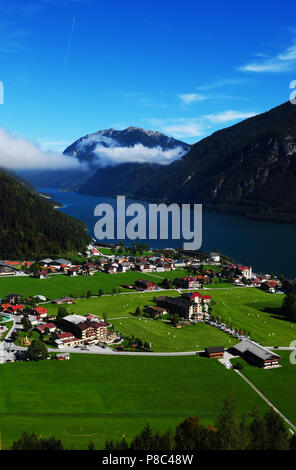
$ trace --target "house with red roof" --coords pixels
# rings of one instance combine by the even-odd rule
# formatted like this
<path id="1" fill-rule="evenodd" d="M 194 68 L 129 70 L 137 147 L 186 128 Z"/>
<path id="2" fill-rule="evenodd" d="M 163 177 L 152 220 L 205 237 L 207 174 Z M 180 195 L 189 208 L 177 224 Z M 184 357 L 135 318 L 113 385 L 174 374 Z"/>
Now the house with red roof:
<path id="1" fill-rule="evenodd" d="M 45 332 L 46 328 L 48 328 L 50 333 L 54 332 L 56 329 L 56 325 L 55 325 L 52 323 L 46 323 L 48 324 L 40 325 L 39 326 L 35 328 L 38 332 L 43 334 Z"/>
<path id="2" fill-rule="evenodd" d="M 31 314 L 35 315 L 38 319 L 41 318 L 46 318 L 48 314 L 48 313 L 47 309 L 41 306 L 34 308 L 31 310 Z"/>

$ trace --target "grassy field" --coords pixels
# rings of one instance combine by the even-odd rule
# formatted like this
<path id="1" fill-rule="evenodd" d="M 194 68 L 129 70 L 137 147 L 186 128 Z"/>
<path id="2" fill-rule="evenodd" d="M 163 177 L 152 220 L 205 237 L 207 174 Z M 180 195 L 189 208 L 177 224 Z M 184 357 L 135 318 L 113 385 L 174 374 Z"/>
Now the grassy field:
<path id="1" fill-rule="evenodd" d="M 47 279 L 36 279 L 24 276 L 0 278 L 0 297 L 2 298 L 11 293 L 17 293 L 27 297 L 31 295 L 43 295 L 51 299 L 72 294 L 80 296 L 85 295 L 87 291 L 91 291 L 96 295 L 101 288 L 105 293 L 111 293 L 113 288 L 126 291 L 119 286 L 126 284 L 133 284 L 135 280 L 141 278 L 149 280 L 156 283 L 162 282 L 163 278 L 168 277 L 172 278 L 179 277 L 184 277 L 187 273 L 183 270 L 180 270 L 171 272 L 151 274 L 145 273 L 130 272 L 118 274 L 95 273 L 94 276 L 83 276 L 71 277 L 64 275 L 59 275 L 51 276 Z"/>
<path id="2" fill-rule="evenodd" d="M 103 319 L 103 313 L 107 313 L 108 319 L 115 325 L 116 329 L 125 335 L 133 334 L 152 343 L 154 351 L 186 351 L 196 349 L 196 343 L 201 347 L 215 345 L 222 345 L 226 346 L 231 344 L 230 337 L 215 328 L 200 324 L 195 327 L 187 327 L 177 330 L 159 321 L 152 321 L 147 319 L 146 323 L 131 316 L 131 312 L 134 312 L 137 306 L 142 307 L 153 302 L 153 297 L 158 294 L 152 293 L 128 293 L 123 295 L 105 296 L 88 299 L 76 300 L 75 304 L 67 307 L 70 314 L 74 312 L 78 314 L 93 313 Z M 296 336 L 296 325 L 285 321 L 276 311 L 282 305 L 283 295 L 266 294 L 260 290 L 252 288 L 242 288 L 234 287 L 230 289 L 218 288 L 204 291 L 211 295 L 214 301 L 213 312 L 216 316 L 220 315 L 225 320 L 232 323 L 233 327 L 244 329 L 251 332 L 252 339 L 268 346 L 288 346 Z M 46 304 L 50 313 L 57 314 L 58 306 Z M 165 291 L 160 294 L 175 296 L 179 295 L 177 291 Z M 180 341 L 172 340 L 175 335 Z"/>
<path id="3" fill-rule="evenodd" d="M 130 318 L 111 321 L 116 329 L 126 336 L 131 336 L 132 334 L 136 337 L 140 338 L 142 342 L 146 341 L 152 343 L 152 350 L 158 352 L 174 352 L 202 350 L 206 347 L 213 346 L 220 346 L 229 347 L 238 341 L 227 335 L 223 332 L 204 323 L 193 324 L 189 326 L 184 326 L 180 329 L 174 328 L 171 324 L 161 321 L 148 319 Z"/>
<path id="4" fill-rule="evenodd" d="M 75 304 L 67 306 L 66 307 L 69 313 L 83 314 L 90 313 L 96 314 L 101 320 L 103 317 L 103 313 L 107 313 L 108 319 L 131 316 L 139 305 L 141 308 L 148 304 L 153 304 L 153 299 L 155 295 L 165 294 L 172 296 L 179 296 L 179 292 L 169 290 L 164 292 L 162 291 L 158 294 L 154 292 L 148 293 L 129 292 L 121 295 L 107 295 L 86 299 L 76 299 Z M 56 315 L 60 306 L 52 304 L 46 304 L 45 306 L 48 310 L 50 314 Z"/>
<path id="5" fill-rule="evenodd" d="M 87 356 L 72 354 L 70 361 L 49 361 L 6 364 L 1 366 L 0 383 L 0 421 L 2 441 L 2 448 L 9 448 L 14 440 L 18 438 L 24 430 L 33 431 L 39 436 L 54 436 L 61 439 L 68 448 L 84 449 L 90 441 L 94 441 L 96 448 L 103 448 L 105 440 L 110 438 L 118 440 L 124 433 L 129 440 L 148 422 L 156 429 L 163 431 L 170 427 L 174 428 L 181 420 L 192 415 L 199 416 L 204 424 L 213 424 L 216 416 L 226 395 L 231 394 L 239 405 L 241 414 L 249 413 L 257 404 L 264 413 L 268 407 L 249 386 L 232 370 L 227 370 L 217 361 L 194 356 L 184 357 L 165 357 Z"/>
<path id="6" fill-rule="evenodd" d="M 219 315 L 225 320 L 232 323 L 235 328 L 245 329 L 251 332 L 252 339 L 266 346 L 289 346 L 290 342 L 296 338 L 296 324 L 285 321 L 279 313 L 279 309 L 282 304 L 284 296 L 280 294 L 274 295 L 265 293 L 261 290 L 253 288 L 236 288 L 229 290 L 212 290 L 210 294 L 216 303 L 213 307 L 213 314 L 217 316 Z"/>
<path id="7" fill-rule="evenodd" d="M 239 361 L 243 366 L 242 372 L 269 400 L 296 426 L 296 408 L 295 404 L 296 374 L 296 365 L 290 363 L 289 356 L 290 358 L 291 351 L 274 350 L 275 352 L 281 356 L 281 368 L 262 370 L 257 367 L 250 365 L 241 359 Z M 233 360 L 233 363 L 237 362 L 238 360 Z"/>

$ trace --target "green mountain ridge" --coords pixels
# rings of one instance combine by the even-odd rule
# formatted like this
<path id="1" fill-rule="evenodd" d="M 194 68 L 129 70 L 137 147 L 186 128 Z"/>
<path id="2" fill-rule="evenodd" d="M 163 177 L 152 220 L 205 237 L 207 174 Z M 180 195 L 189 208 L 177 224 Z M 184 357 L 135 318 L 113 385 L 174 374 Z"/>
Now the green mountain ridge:
<path id="1" fill-rule="evenodd" d="M 98 170 L 88 182 L 81 187 L 80 192 L 85 194 L 112 196 L 120 193 L 136 199 L 183 203 L 203 203 L 208 209 L 220 212 L 235 214 L 255 219 L 291 223 L 296 223 L 296 106 L 288 102 L 266 112 L 214 133 L 193 145 L 190 151 L 180 159 L 167 166 L 161 165 L 122 164 L 115 167 L 106 167 Z"/>
<path id="2" fill-rule="evenodd" d="M 34 257 L 47 254 L 52 255 L 74 250 L 81 250 L 86 246 L 90 239 L 87 233 L 85 225 L 81 222 L 62 213 L 52 208 L 51 204 L 44 200 L 38 195 L 30 191 L 6 172 L 0 170 L 0 205 L 1 227 L 0 250 L 0 258 L 8 258 L 12 259 Z"/>

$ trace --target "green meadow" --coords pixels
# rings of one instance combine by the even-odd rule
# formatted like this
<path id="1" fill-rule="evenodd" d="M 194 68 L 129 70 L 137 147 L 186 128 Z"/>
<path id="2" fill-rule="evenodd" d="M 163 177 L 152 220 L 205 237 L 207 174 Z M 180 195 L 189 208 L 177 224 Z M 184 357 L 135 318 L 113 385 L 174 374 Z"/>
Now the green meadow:
<path id="1" fill-rule="evenodd" d="M 188 326 L 183 326 L 179 329 L 175 328 L 169 323 L 162 321 L 143 318 L 130 318 L 111 321 L 116 330 L 127 336 L 133 335 L 139 338 L 144 342 L 151 342 L 153 351 L 158 352 L 176 352 L 202 350 L 206 347 L 213 346 L 220 346 L 229 347 L 238 341 L 223 332 L 204 323 L 199 323 Z"/>
<path id="2" fill-rule="evenodd" d="M 281 358 L 281 368 L 270 369 L 262 370 L 257 367 L 252 366 L 241 359 L 237 360 L 233 360 L 233 364 L 238 361 L 244 366 L 242 372 L 268 399 L 296 426 L 296 411 L 295 400 L 296 378 L 296 365 L 290 362 L 290 354 L 295 360 L 295 351 L 274 350 Z"/>
<path id="3" fill-rule="evenodd" d="M 159 284 L 166 277 L 172 279 L 179 277 L 184 277 L 187 271 L 181 270 L 176 271 L 160 273 L 147 273 L 131 272 L 116 274 L 96 273 L 92 276 L 78 276 L 72 277 L 65 275 L 52 275 L 47 279 L 35 279 L 27 276 L 7 277 L 0 278 L 0 297 L 2 298 L 11 293 L 15 293 L 20 294 L 26 297 L 39 294 L 47 297 L 51 300 L 61 296 L 68 296 L 71 294 L 79 296 L 84 296 L 89 290 L 96 295 L 101 288 L 106 293 L 111 293 L 114 288 L 120 291 L 127 291 L 120 286 L 127 284 L 133 284 L 138 278 L 146 279 Z"/>
<path id="4" fill-rule="evenodd" d="M 229 290 L 225 289 L 212 290 L 209 292 L 215 302 L 213 306 L 213 314 L 232 324 L 234 328 L 250 331 L 252 339 L 266 346 L 289 346 L 291 341 L 296 340 L 296 324 L 285 321 L 280 313 L 280 308 L 282 304 L 284 296 L 283 294 L 274 294 L 264 293 L 262 290 L 254 288 L 237 288 Z"/>
<path id="5" fill-rule="evenodd" d="M 231 394 L 239 406 L 239 414 L 247 414 L 257 405 L 264 413 L 267 409 L 267 404 L 232 370 L 227 370 L 219 362 L 196 356 L 178 357 L 143 357 L 90 355 L 72 354 L 70 361 L 58 361 L 24 362 L 1 365 L 0 384 L 0 422 L 2 441 L 2 448 L 9 448 L 14 440 L 18 438 L 24 430 L 35 433 L 39 436 L 60 438 L 67 448 L 82 449 L 87 448 L 88 441 L 93 441 L 97 448 L 104 448 L 105 439 L 120 439 L 123 433 L 128 439 L 133 438 L 148 421 L 155 430 L 165 431 L 169 427 L 173 428 L 185 418 L 193 415 L 200 417 L 202 423 L 214 425 L 216 416 L 227 394 Z"/>
<path id="6" fill-rule="evenodd" d="M 108 320 L 113 323 L 116 329 L 125 335 L 133 335 L 151 343 L 154 351 L 183 351 L 194 350 L 205 346 L 222 345 L 227 346 L 232 344 L 233 338 L 213 327 L 203 324 L 198 324 L 194 326 L 184 326 L 179 330 L 162 321 L 136 318 L 131 315 L 138 306 L 142 308 L 146 305 L 153 303 L 153 297 L 158 294 L 154 292 L 144 293 L 129 292 L 121 295 L 109 295 L 87 299 L 75 300 L 75 304 L 66 307 L 70 313 L 84 314 L 89 313 L 97 314 L 99 318 L 103 318 L 103 313 L 107 313 Z M 284 320 L 279 311 L 284 295 L 266 294 L 259 289 L 234 287 L 230 289 L 226 288 L 208 289 L 204 291 L 212 296 L 213 301 L 213 314 L 232 324 L 234 328 L 250 331 L 252 339 L 266 346 L 288 346 L 296 337 L 296 325 Z M 51 314 L 56 314 L 59 307 L 48 303 L 46 306 Z M 178 291 L 159 292 L 163 295 L 178 296 Z"/>

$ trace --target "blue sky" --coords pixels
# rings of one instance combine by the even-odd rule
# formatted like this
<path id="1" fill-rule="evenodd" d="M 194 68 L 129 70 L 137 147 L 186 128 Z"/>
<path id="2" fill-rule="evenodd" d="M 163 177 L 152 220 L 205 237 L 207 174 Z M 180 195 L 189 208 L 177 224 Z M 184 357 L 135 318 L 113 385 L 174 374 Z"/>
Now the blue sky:
<path id="1" fill-rule="evenodd" d="M 217 130 L 235 123 L 244 118 L 269 109 L 288 100 L 290 94 L 289 83 L 296 78 L 296 28 L 295 1 L 250 1 L 246 2 L 228 1 L 142 1 L 48 0 L 26 1 L 0 0 L 0 79 L 4 85 L 4 104 L 0 104 L 0 127 L 40 145 L 45 149 L 60 150 L 81 136 L 105 128 L 124 128 L 132 125 L 161 131 L 190 143 L 195 142 Z"/>

